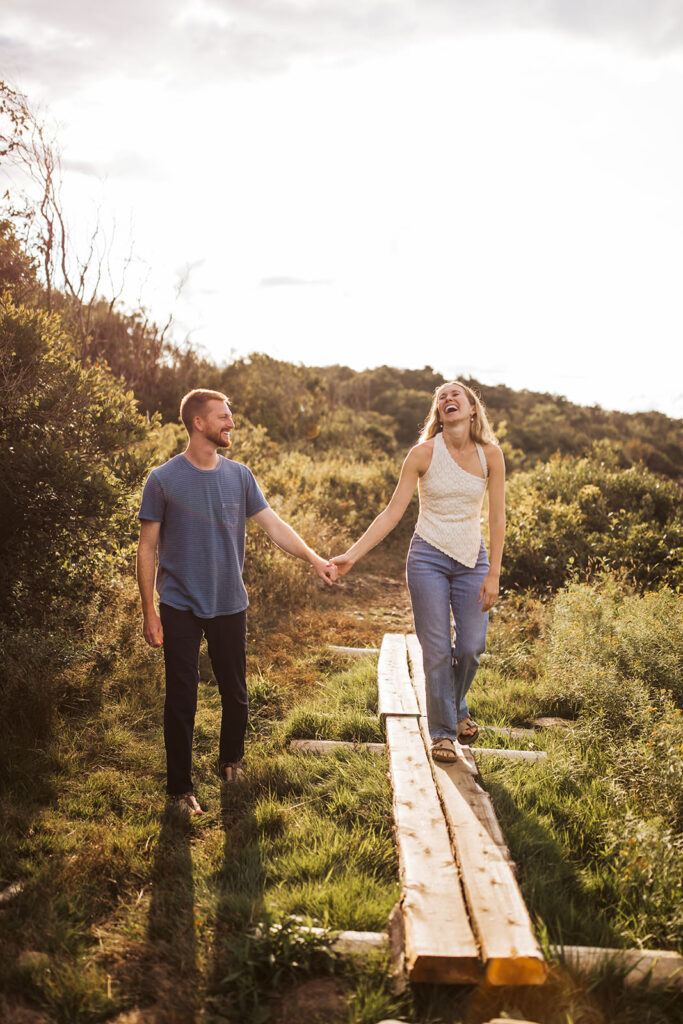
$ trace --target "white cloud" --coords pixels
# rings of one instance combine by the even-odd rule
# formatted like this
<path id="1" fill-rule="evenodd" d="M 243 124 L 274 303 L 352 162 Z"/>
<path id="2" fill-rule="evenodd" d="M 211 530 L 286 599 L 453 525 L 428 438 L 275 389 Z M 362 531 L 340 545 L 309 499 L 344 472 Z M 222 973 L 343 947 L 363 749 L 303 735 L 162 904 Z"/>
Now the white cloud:
<path id="1" fill-rule="evenodd" d="M 679 0 L 495 0 L 315 0 L 137 0 L 98 4 L 87 0 L 4 0 L 0 24 L 0 63 L 8 76 L 28 88 L 44 88 L 46 96 L 65 95 L 105 76 L 156 74 L 179 88 L 207 82 L 283 71 L 299 58 L 360 59 L 410 41 L 461 37 L 470 32 L 530 30 L 559 32 L 656 55 L 679 49 L 683 44 L 683 6 Z"/>

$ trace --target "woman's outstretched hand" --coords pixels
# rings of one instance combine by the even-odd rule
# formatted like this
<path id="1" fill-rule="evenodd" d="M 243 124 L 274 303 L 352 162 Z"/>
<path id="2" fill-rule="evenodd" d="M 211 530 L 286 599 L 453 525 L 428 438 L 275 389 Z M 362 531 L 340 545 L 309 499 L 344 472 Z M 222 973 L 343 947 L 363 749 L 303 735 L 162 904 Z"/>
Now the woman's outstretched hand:
<path id="1" fill-rule="evenodd" d="M 497 601 L 499 594 L 499 576 L 489 572 L 483 582 L 480 590 L 479 599 L 480 604 L 483 600 L 482 613 L 490 610 Z"/>
<path id="2" fill-rule="evenodd" d="M 346 574 L 352 567 L 354 563 L 347 554 L 343 555 L 335 556 L 329 560 L 328 564 L 336 569 L 338 578 Z"/>

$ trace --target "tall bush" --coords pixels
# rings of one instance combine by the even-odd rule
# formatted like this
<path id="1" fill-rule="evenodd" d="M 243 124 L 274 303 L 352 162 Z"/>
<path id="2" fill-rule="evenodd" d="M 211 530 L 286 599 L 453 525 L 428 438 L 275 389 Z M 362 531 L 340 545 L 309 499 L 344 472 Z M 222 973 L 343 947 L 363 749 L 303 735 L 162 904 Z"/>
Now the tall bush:
<path id="1" fill-rule="evenodd" d="M 147 424 L 137 411 L 135 400 L 106 369 L 96 366 L 85 367 L 72 356 L 70 343 L 57 318 L 16 304 L 6 294 L 0 298 L 0 606 L 0 619 L 9 622 L 40 624 L 56 600 L 67 601 L 71 608 L 92 594 L 99 581 L 108 579 L 121 559 L 120 541 L 129 535 L 128 518 L 132 513 L 132 493 L 145 468 L 130 447 L 146 435 Z"/>
<path id="2" fill-rule="evenodd" d="M 503 568 L 503 586 L 540 589 L 561 587 L 575 569 L 585 570 L 594 567 L 625 570 L 640 587 L 647 588 L 665 584 L 678 588 L 683 582 L 683 521 L 681 515 L 682 488 L 677 483 L 654 474 L 641 465 L 622 468 L 608 442 L 594 444 L 590 455 L 580 458 L 555 456 L 533 470 L 513 475 L 508 484 L 508 521 Z"/>

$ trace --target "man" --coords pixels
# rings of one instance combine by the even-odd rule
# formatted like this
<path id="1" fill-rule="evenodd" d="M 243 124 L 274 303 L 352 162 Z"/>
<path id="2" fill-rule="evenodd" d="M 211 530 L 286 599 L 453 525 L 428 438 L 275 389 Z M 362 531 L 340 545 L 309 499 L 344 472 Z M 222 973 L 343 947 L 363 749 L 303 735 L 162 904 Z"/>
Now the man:
<path id="1" fill-rule="evenodd" d="M 214 390 L 196 389 L 184 396 L 179 411 L 188 433 L 187 450 L 151 472 L 145 484 L 139 516 L 141 526 L 137 563 L 137 577 L 142 601 L 144 638 L 151 647 L 164 646 L 166 693 L 164 712 L 164 734 L 167 762 L 167 792 L 191 815 L 203 813 L 194 795 L 191 773 L 193 732 L 197 700 L 199 646 L 203 634 L 207 638 L 209 654 L 222 701 L 218 770 L 222 781 L 235 781 L 241 774 L 248 706 L 246 683 L 246 609 L 249 602 L 242 578 L 246 518 L 253 518 L 282 550 L 310 562 L 320 577 L 332 585 L 337 570 L 325 562 L 268 505 L 250 469 L 219 454 L 219 449 L 229 448 L 234 424 L 227 396 Z M 155 576 L 160 600 L 159 615 L 154 604 Z"/>

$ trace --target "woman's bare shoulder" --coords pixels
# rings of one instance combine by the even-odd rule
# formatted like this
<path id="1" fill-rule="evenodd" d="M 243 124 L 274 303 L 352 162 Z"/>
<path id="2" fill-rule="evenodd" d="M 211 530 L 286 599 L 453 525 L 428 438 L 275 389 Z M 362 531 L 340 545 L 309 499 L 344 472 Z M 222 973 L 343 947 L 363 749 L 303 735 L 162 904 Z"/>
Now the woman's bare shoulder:
<path id="1" fill-rule="evenodd" d="M 432 438 L 417 444 L 409 451 L 406 461 L 410 460 L 410 463 L 417 469 L 420 474 L 424 473 L 429 467 L 432 457 L 434 445 L 434 439 Z"/>
<path id="2" fill-rule="evenodd" d="M 501 449 L 498 444 L 491 442 L 487 442 L 480 445 L 483 449 L 487 462 L 490 468 L 499 467 L 504 467 L 504 457 Z"/>

